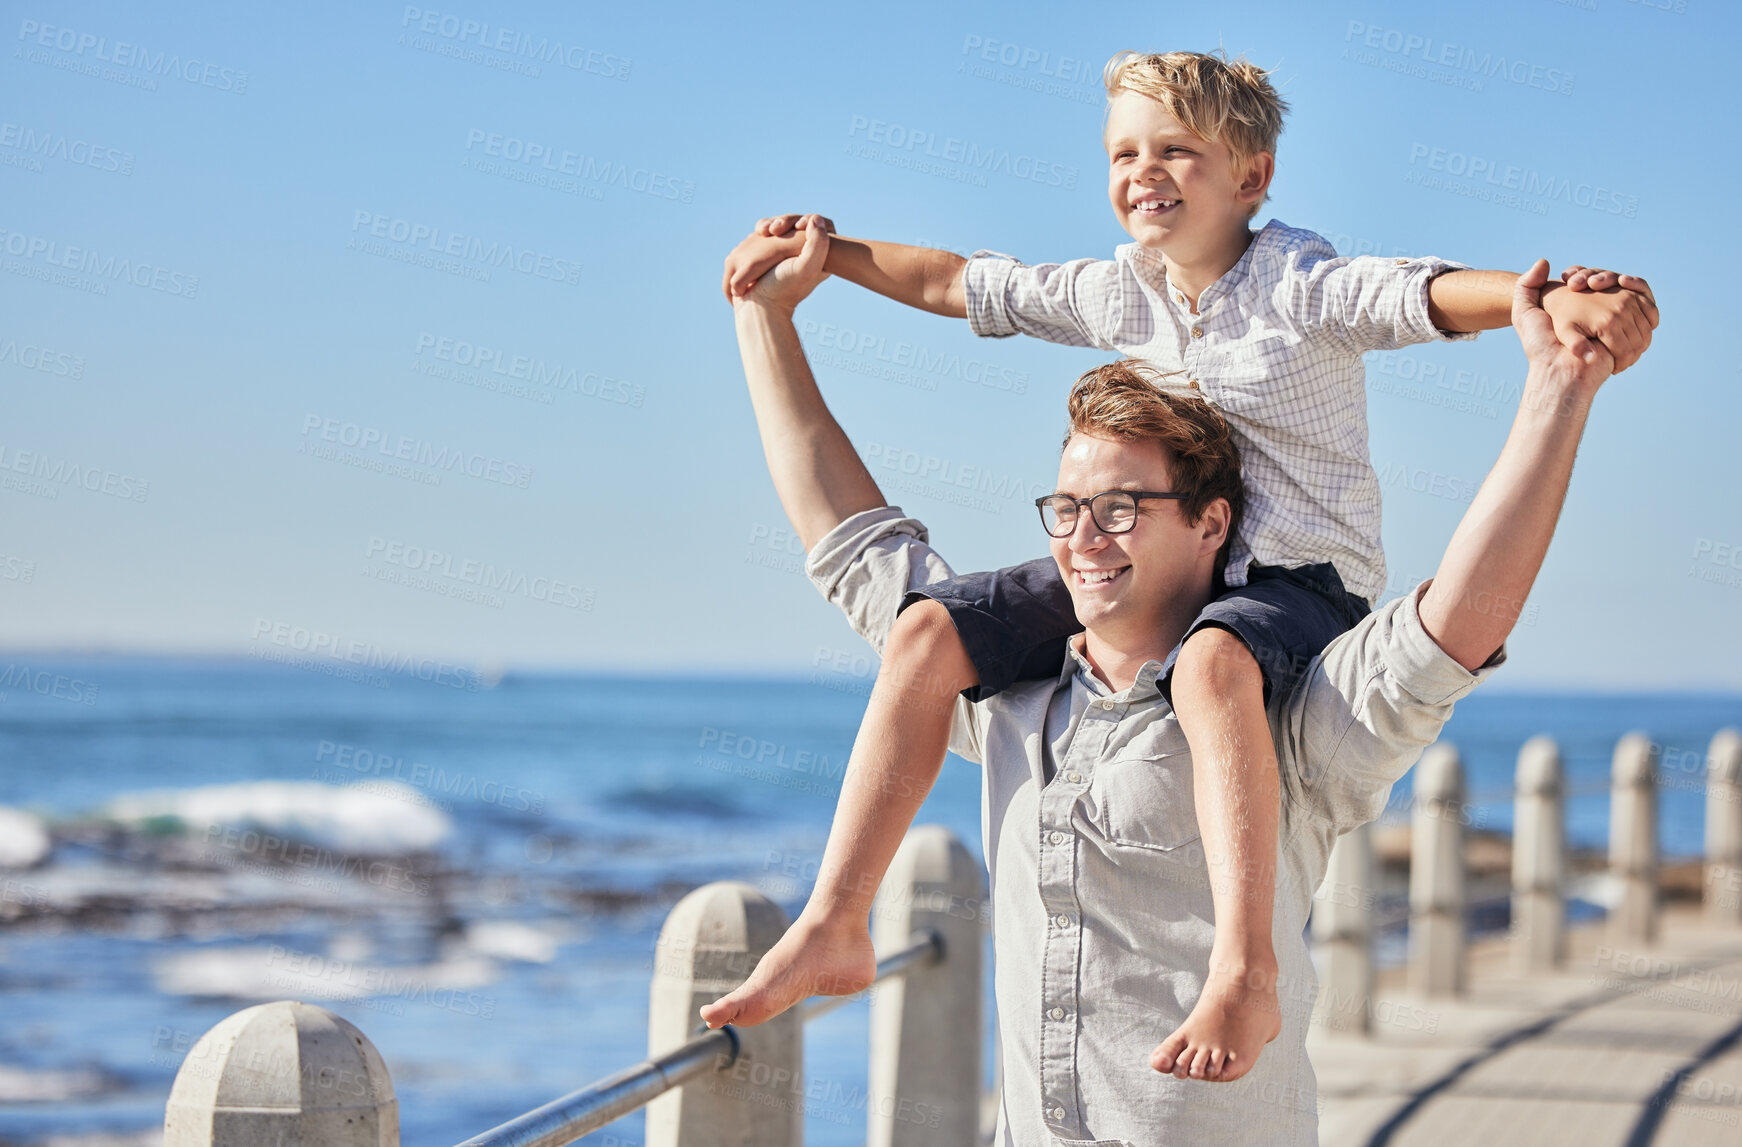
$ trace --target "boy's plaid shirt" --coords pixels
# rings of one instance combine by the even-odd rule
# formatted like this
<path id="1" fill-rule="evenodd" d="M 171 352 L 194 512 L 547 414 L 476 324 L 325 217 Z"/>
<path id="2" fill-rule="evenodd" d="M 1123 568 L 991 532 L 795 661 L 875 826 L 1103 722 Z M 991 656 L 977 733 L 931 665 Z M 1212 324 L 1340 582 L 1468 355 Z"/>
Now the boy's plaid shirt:
<path id="1" fill-rule="evenodd" d="M 1241 452 L 1247 509 L 1230 554 L 1225 581 L 1244 585 L 1249 562 L 1291 567 L 1322 562 L 1334 563 L 1347 590 L 1373 603 L 1385 586 L 1380 485 L 1369 456 L 1362 354 L 1426 341 L 1475 338 L 1438 331 L 1428 319 L 1428 283 L 1434 276 L 1466 265 L 1435 258 L 1338 257 L 1324 237 L 1272 221 L 1257 233 L 1238 263 L 1200 295 L 1198 315 L 1169 283 L 1161 254 L 1131 243 L 1117 247 L 1114 258 L 1028 266 L 997 252 L 977 251 L 962 271 L 969 319 L 975 334 L 996 337 L 1024 333 L 1062 344 L 1097 347 L 1149 362 L 1170 375 L 1166 383 L 1199 392 L 1225 414 Z"/>

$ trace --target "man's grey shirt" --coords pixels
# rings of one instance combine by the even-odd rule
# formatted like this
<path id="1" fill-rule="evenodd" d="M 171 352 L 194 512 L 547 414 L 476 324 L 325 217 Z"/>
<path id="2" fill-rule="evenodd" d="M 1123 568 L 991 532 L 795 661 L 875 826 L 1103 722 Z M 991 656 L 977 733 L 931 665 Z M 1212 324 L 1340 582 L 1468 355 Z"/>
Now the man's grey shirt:
<path id="1" fill-rule="evenodd" d="M 1058 1144 L 1317 1144 L 1316 1082 L 1303 1045 L 1317 983 L 1302 931 L 1337 835 L 1379 816 L 1394 783 L 1435 739 L 1454 703 L 1504 660 L 1503 650 L 1473 674 L 1444 653 L 1424 631 L 1417 612 L 1419 590 L 1386 604 L 1331 644 L 1294 689 L 1270 703 L 1282 792 L 1273 939 L 1279 964 L 1283 1030 L 1245 1077 L 1231 1084 L 1176 1080 L 1149 1067 L 1150 1052 L 1184 1020 L 1202 990 L 1214 934 L 1212 904 L 1194 804 L 1191 759 L 1177 719 L 1155 684 L 1162 662 L 1147 663 L 1129 689 L 1112 693 L 1076 655 L 1056 679 L 1022 683 L 981 703 L 957 702 L 950 748 L 982 766 L 982 833 L 992 892 L 996 998 L 1004 1070 L 997 1142 L 1014 1147 L 1054 1147 Z M 890 506 L 853 515 L 824 537 L 807 556 L 807 574 L 880 654 L 907 591 L 954 576 L 919 522 Z"/>

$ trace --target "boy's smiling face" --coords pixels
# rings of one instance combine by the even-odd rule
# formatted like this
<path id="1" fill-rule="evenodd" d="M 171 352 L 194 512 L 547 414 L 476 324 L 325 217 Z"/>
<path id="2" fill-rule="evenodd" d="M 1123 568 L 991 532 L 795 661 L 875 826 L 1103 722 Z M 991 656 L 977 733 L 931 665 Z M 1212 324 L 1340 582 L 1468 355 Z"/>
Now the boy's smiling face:
<path id="1" fill-rule="evenodd" d="M 1246 233 L 1254 204 L 1262 201 L 1269 181 L 1272 160 L 1267 152 L 1251 158 L 1237 171 L 1226 143 L 1205 141 L 1192 133 L 1153 99 L 1138 92 L 1122 91 L 1110 102 L 1105 141 L 1109 157 L 1109 197 L 1119 223 L 1142 247 L 1160 251 L 1175 260 L 1190 262 L 1226 241 L 1230 235 Z"/>

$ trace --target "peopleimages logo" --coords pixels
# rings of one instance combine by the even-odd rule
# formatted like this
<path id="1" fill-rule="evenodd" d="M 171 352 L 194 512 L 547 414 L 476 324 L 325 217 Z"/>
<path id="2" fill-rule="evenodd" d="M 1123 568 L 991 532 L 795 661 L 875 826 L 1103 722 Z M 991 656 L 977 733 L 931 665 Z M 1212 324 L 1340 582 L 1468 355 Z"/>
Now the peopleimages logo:
<path id="1" fill-rule="evenodd" d="M 499 567 L 492 563 L 458 556 L 441 550 L 408 544 L 402 541 L 374 536 L 367 541 L 366 559 L 484 589 L 570 609 L 591 610 L 597 591 L 568 582 L 510 567 Z"/>
<path id="2" fill-rule="evenodd" d="M 437 659 L 393 650 L 366 641 L 350 639 L 318 629 L 257 617 L 252 630 L 250 654 L 257 659 L 279 661 L 285 658 L 263 656 L 265 642 L 282 650 L 369 669 L 408 675 L 423 681 L 464 691 L 475 692 L 481 688 L 481 681 L 475 670 Z"/>
<path id="3" fill-rule="evenodd" d="M 1346 26 L 1345 41 L 1407 59 L 1485 79 L 1496 79 L 1557 94 L 1571 95 L 1574 83 L 1574 72 L 1451 42 L 1437 41 L 1432 37 L 1351 20 Z"/>
<path id="4" fill-rule="evenodd" d="M 18 150 L 34 160 L 54 159 L 95 170 L 131 176 L 135 159 L 134 153 L 49 131 L 39 131 L 10 122 L 0 122 L 0 148 Z M 34 170 L 42 170 L 39 162 Z"/>
<path id="5" fill-rule="evenodd" d="M 853 115 L 850 120 L 849 137 L 890 149 L 890 155 L 901 155 L 939 161 L 977 175 L 998 174 L 1047 186 L 1074 189 L 1077 181 L 1077 168 L 998 147 L 861 115 Z"/>
<path id="6" fill-rule="evenodd" d="M 137 81 L 150 77 L 177 78 L 191 84 L 239 94 L 246 93 L 249 76 L 248 72 L 172 52 L 158 51 L 124 41 L 110 42 L 107 37 L 25 19 L 21 23 L 17 39 L 30 48 L 47 48 L 63 54 L 61 62 L 49 57 L 32 61 L 59 65 L 64 62 L 82 65 L 74 70 L 98 74 L 92 61 L 147 74 L 134 78 L 135 85 L 155 89 L 155 83 L 139 85 Z"/>
<path id="7" fill-rule="evenodd" d="M 0 228 L 0 251 L 32 263 L 38 262 L 74 273 L 93 276 L 97 279 L 129 283 L 136 286 L 188 299 L 198 296 L 199 277 L 147 262 L 137 262 L 112 252 L 104 253 L 92 248 L 66 244 L 53 239 Z M 102 289 L 99 293 L 106 293 L 106 286 L 97 283 Z"/>
<path id="8" fill-rule="evenodd" d="M 477 479 L 523 489 L 529 488 L 533 472 L 531 466 L 384 431 L 354 423 L 310 414 L 305 416 L 301 433 L 303 438 L 345 447 L 438 472 L 456 473 Z"/>
<path id="9" fill-rule="evenodd" d="M 487 242 L 477 236 L 468 236 L 436 226 L 359 209 L 353 213 L 353 245 L 368 239 L 382 240 L 429 257 L 448 256 L 475 264 L 480 268 L 505 268 L 530 276 L 571 285 L 578 284 L 581 267 L 579 262 L 496 241 Z"/>
<path id="10" fill-rule="evenodd" d="M 447 40 L 457 48 L 478 48 L 497 53 L 507 62 L 517 63 L 531 75 L 537 76 L 536 64 L 555 64 L 573 71 L 588 73 L 611 79 L 628 80 L 632 64 L 630 57 L 546 36 L 539 36 L 453 14 L 406 6 L 403 11 L 401 28 Z"/>
<path id="11" fill-rule="evenodd" d="M 599 186 L 615 186 L 656 198 L 688 203 L 693 201 L 695 182 L 677 176 L 561 148 L 547 143 L 472 127 L 467 134 L 466 149 L 511 163 L 539 168 L 548 173 L 581 178 Z"/>

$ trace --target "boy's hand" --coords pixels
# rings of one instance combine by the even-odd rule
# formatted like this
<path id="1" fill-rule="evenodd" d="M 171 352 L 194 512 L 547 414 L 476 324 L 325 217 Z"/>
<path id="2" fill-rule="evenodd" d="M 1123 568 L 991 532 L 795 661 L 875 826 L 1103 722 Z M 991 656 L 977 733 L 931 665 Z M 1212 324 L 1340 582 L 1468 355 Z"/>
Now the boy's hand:
<path id="1" fill-rule="evenodd" d="M 1600 341 L 1614 358 L 1616 374 L 1632 365 L 1649 346 L 1660 316 L 1648 283 L 1640 277 L 1572 264 L 1563 273 L 1565 288 L 1547 291 L 1542 297 L 1541 306 L 1553 321 L 1556 333 L 1564 344 L 1573 345 L 1580 337 Z"/>
<path id="2" fill-rule="evenodd" d="M 752 232 L 726 257 L 722 288 L 728 300 L 745 296 L 767 270 L 785 259 L 797 256 L 802 248 L 802 232 L 808 225 L 808 221 L 815 218 L 827 234 L 835 234 L 833 221 L 819 215 L 788 214 L 759 219 Z"/>
<path id="3" fill-rule="evenodd" d="M 831 234 L 837 233 L 833 221 L 820 215 L 787 213 L 787 214 L 760 219 L 753 230 L 753 234 L 762 234 L 777 237 L 807 226 L 809 220 L 814 218 Z"/>
<path id="4" fill-rule="evenodd" d="M 769 240 L 774 242 L 797 243 L 790 256 L 784 255 L 769 264 L 773 269 L 765 274 L 760 274 L 740 295 L 727 294 L 735 307 L 752 300 L 772 304 L 790 314 L 796 307 L 829 273 L 825 270 L 829 241 L 829 232 L 818 225 L 786 240 Z"/>

